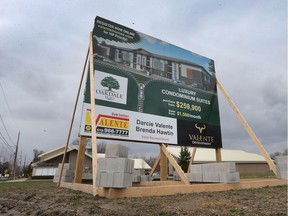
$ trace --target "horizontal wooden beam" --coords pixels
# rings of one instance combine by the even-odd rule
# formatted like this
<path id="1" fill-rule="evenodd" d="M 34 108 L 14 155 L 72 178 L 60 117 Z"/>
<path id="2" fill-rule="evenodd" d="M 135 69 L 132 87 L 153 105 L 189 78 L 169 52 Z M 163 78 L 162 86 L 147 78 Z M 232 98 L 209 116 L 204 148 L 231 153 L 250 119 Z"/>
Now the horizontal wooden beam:
<path id="1" fill-rule="evenodd" d="M 139 197 L 158 196 L 163 196 L 179 194 L 187 194 L 203 192 L 212 192 L 232 190 L 247 189 L 253 188 L 257 188 L 269 186 L 276 186 L 283 185 L 287 184 L 287 180 L 282 180 L 274 179 L 276 180 L 245 181 L 247 182 L 225 184 L 221 183 L 215 184 L 208 184 L 178 185 L 174 185 L 151 187 L 138 187 L 140 188 L 133 187 L 125 189 L 114 189 L 112 188 L 108 189 L 104 189 L 99 192 L 99 195 L 109 198 Z"/>
<path id="2" fill-rule="evenodd" d="M 136 187 L 130 187 L 125 189 L 105 188 L 98 188 L 97 194 L 100 196 L 110 198 L 140 197 L 158 196 L 162 196 L 180 194 L 187 194 L 203 192 L 212 192 L 232 190 L 246 189 L 255 188 L 259 188 L 269 186 L 275 186 L 286 185 L 288 184 L 287 180 L 279 179 L 255 179 L 251 180 L 241 180 L 240 183 L 233 183 L 227 184 L 221 183 L 201 184 L 185 185 L 179 181 L 179 185 L 173 185 L 165 184 L 158 186 Z M 93 194 L 93 185 L 79 184 L 62 182 L 60 187 L 81 191 L 86 193 Z M 167 183 L 170 181 L 166 181 Z"/>

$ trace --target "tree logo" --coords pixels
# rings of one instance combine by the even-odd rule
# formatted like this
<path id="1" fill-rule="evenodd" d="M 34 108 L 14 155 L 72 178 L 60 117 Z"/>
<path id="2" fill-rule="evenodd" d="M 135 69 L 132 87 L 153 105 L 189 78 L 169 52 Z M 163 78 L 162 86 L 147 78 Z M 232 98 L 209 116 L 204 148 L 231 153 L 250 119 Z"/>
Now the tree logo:
<path id="1" fill-rule="evenodd" d="M 95 90 L 96 96 L 95 94 L 96 99 L 98 99 L 116 103 L 125 104 L 127 103 L 127 101 L 128 79 L 124 77 L 119 76 L 110 74 L 103 72 L 97 71 L 97 76 L 95 76 Z"/>
<path id="2" fill-rule="evenodd" d="M 110 90 L 108 91 L 112 91 L 112 89 L 118 90 L 120 87 L 119 82 L 114 78 L 110 76 L 109 77 L 105 77 L 101 82 L 101 85 L 104 87 L 106 87 Z"/>

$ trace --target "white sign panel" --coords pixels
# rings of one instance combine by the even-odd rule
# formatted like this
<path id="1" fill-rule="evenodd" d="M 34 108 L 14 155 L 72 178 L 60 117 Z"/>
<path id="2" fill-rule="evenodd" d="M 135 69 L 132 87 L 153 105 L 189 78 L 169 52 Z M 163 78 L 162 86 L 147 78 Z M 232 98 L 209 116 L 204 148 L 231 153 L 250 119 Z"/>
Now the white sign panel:
<path id="1" fill-rule="evenodd" d="M 177 142 L 177 123 L 176 119 L 141 113 L 131 111 L 112 108 L 97 105 L 96 110 L 96 127 L 97 137 L 104 138 L 111 138 L 127 140 L 131 140 L 147 142 L 158 143 L 165 143 L 172 144 Z M 85 113 L 84 118 L 82 118 L 82 124 L 80 124 L 85 126 L 81 128 L 81 135 L 91 136 L 91 121 L 90 114 L 91 110 L 89 104 L 84 103 L 83 109 Z"/>

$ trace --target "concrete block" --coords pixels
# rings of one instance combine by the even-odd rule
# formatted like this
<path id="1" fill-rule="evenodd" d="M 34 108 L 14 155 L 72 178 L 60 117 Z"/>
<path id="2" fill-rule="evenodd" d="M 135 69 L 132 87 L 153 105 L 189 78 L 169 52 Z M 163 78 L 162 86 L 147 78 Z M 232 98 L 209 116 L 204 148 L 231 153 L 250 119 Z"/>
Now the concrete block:
<path id="1" fill-rule="evenodd" d="M 219 163 L 215 163 L 218 164 L 217 167 L 219 172 L 228 172 L 232 173 L 236 172 L 236 163 L 234 162 L 223 162 Z"/>
<path id="2" fill-rule="evenodd" d="M 145 175 L 145 170 L 143 169 L 133 169 L 133 174 L 136 175 L 140 175 L 138 176 Z"/>
<path id="3" fill-rule="evenodd" d="M 112 172 L 106 173 L 108 172 L 100 172 L 102 173 L 98 173 L 96 180 L 96 184 L 98 187 L 111 188 L 125 188 L 130 187 L 132 186 L 133 178 L 133 174 L 128 173 Z"/>
<path id="4" fill-rule="evenodd" d="M 145 175 L 145 170 L 143 169 L 133 169 L 133 182 L 149 181 L 147 177 L 151 177 L 149 175 Z"/>
<path id="5" fill-rule="evenodd" d="M 103 178 L 106 178 L 106 173 L 100 172 L 98 172 L 96 178 L 96 186 L 100 186 L 100 184 L 102 188 L 103 187 L 104 182 L 106 186 L 106 179 Z"/>
<path id="6" fill-rule="evenodd" d="M 173 173 L 173 180 L 176 181 L 181 181 L 181 179 L 179 175 L 175 170 Z"/>
<path id="7" fill-rule="evenodd" d="M 74 171 L 70 170 L 65 170 L 64 168 L 62 172 L 62 177 L 69 176 L 74 176 Z M 62 171 L 58 169 L 55 174 L 54 176 L 58 176 L 59 178 L 60 174 L 60 171 Z"/>
<path id="8" fill-rule="evenodd" d="M 141 175 L 141 182 L 146 181 L 151 181 L 151 176 L 149 175 Z"/>
<path id="9" fill-rule="evenodd" d="M 202 172 L 205 173 L 213 173 L 218 171 L 216 170 L 218 170 L 216 165 L 214 164 L 216 163 L 210 163 L 208 164 L 202 164 Z"/>
<path id="10" fill-rule="evenodd" d="M 134 174 L 126 173 L 122 173 L 114 172 L 113 175 L 113 185 L 110 187 L 115 188 L 123 188 L 132 187 L 133 175 Z"/>
<path id="11" fill-rule="evenodd" d="M 136 183 L 142 182 L 141 181 L 141 176 L 137 175 L 133 175 L 133 181 L 131 182 Z"/>
<path id="12" fill-rule="evenodd" d="M 134 160 L 129 159 L 125 158 L 99 158 L 98 161 L 98 172 L 120 172 L 133 173 L 134 167 Z"/>
<path id="13" fill-rule="evenodd" d="M 286 171 L 287 169 L 287 164 L 276 164 L 276 168 L 277 168 L 282 171 Z"/>
<path id="14" fill-rule="evenodd" d="M 105 153 L 105 157 L 108 158 L 128 158 L 128 147 L 117 144 L 107 144 L 106 146 Z"/>
<path id="15" fill-rule="evenodd" d="M 277 156 L 275 157 L 275 161 L 277 172 L 277 178 L 282 179 L 288 179 L 287 175 L 287 171 L 288 163 L 287 165 L 288 157 L 288 156 Z"/>
<path id="16" fill-rule="evenodd" d="M 64 169 L 70 169 L 70 164 L 68 163 L 64 163 L 63 168 Z M 59 164 L 58 165 L 58 169 L 60 169 L 61 171 L 62 163 L 61 163 Z"/>
<path id="17" fill-rule="evenodd" d="M 220 182 L 225 183 L 239 183 L 240 181 L 240 177 L 239 172 L 230 172 L 232 173 L 228 172 L 224 173 L 225 172 L 221 172 L 220 174 L 219 172 Z"/>
<path id="18" fill-rule="evenodd" d="M 72 170 L 68 170 L 64 169 L 62 173 L 62 176 L 74 176 L 74 171 Z M 60 176 L 60 173 L 59 174 Z"/>
<path id="19" fill-rule="evenodd" d="M 275 163 L 278 164 L 286 164 L 287 165 L 288 160 L 288 156 L 276 156 L 275 159 Z"/>
<path id="20" fill-rule="evenodd" d="M 203 172 L 202 174 L 203 182 L 220 182 L 220 180 L 219 173 L 217 172 Z"/>
<path id="21" fill-rule="evenodd" d="M 113 186 L 113 173 L 99 172 L 101 173 L 98 173 L 96 180 L 96 186 L 100 187 L 104 187 L 105 188 Z"/>
<path id="22" fill-rule="evenodd" d="M 202 173 L 188 173 L 186 174 L 190 182 L 202 182 L 203 180 L 203 178 Z"/>
<path id="23" fill-rule="evenodd" d="M 192 165 L 190 171 L 190 173 L 202 173 L 202 164 L 194 164 L 196 165 Z"/>
<path id="24" fill-rule="evenodd" d="M 236 166 L 235 162 L 219 162 L 221 163 L 216 163 L 202 164 L 202 171 L 205 172 L 236 172 Z"/>
<path id="25" fill-rule="evenodd" d="M 287 171 L 283 171 L 279 173 L 277 177 L 280 179 L 288 179 L 288 172 Z"/>
<path id="26" fill-rule="evenodd" d="M 92 173 L 82 173 L 82 179 L 85 180 L 92 180 Z"/>

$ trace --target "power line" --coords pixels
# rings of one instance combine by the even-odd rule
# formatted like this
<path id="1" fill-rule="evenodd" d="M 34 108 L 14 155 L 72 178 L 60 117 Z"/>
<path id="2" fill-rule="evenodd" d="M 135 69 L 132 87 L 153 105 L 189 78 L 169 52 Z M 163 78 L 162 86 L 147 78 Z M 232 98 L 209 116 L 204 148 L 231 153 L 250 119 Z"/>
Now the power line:
<path id="1" fill-rule="evenodd" d="M 14 148 L 9 144 L 1 132 L 0 133 L 0 138 L 6 146 L 8 146 L 14 153 Z"/>
<path id="2" fill-rule="evenodd" d="M 2 85 L 1 83 L 1 79 L 0 81 L 0 85 L 4 98 L 6 103 L 11 116 L 13 120 L 16 127 L 17 129 L 18 127 L 16 123 L 15 119 L 13 115 L 10 107 L 6 96 Z"/>
<path id="3" fill-rule="evenodd" d="M 16 146 L 14 142 L 12 140 L 8 132 L 4 122 L 0 113 L 0 118 L 4 127 L 5 130 L 8 136 L 8 137 L 14 146 Z"/>

